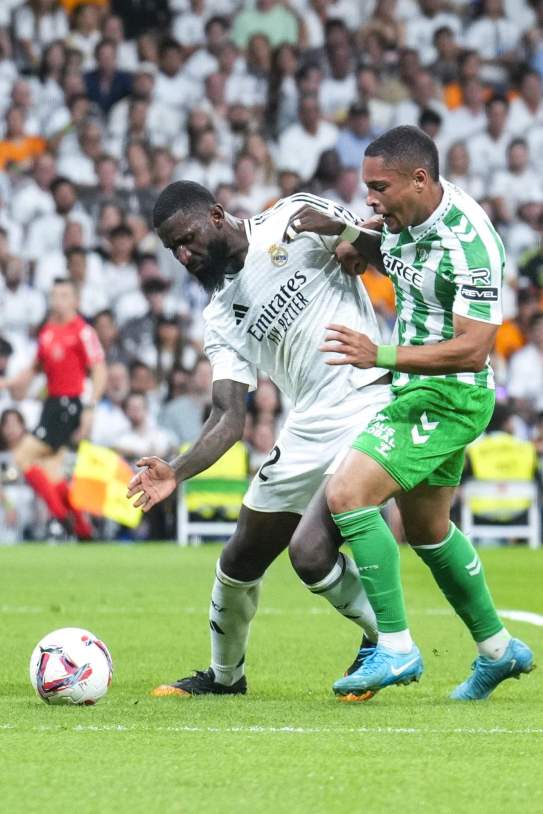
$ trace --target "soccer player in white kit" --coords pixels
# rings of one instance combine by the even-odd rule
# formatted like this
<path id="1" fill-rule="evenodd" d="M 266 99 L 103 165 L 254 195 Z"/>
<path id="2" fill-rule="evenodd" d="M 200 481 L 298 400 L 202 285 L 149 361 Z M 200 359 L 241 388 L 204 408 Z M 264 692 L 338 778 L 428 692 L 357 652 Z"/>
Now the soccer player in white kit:
<path id="1" fill-rule="evenodd" d="M 205 351 L 213 366 L 212 412 L 192 448 L 169 463 L 154 457 L 139 460 L 140 470 L 130 483 L 129 496 L 146 511 L 173 492 L 180 482 L 206 469 L 243 436 L 247 392 L 256 388 L 258 371 L 270 377 L 293 406 L 268 458 L 255 476 L 244 499 L 236 531 L 225 546 L 218 561 L 210 606 L 211 668 L 155 689 L 154 695 L 234 694 L 247 692 L 244 665 L 250 622 L 256 611 L 261 578 L 269 565 L 287 546 L 311 498 L 315 533 L 329 538 L 318 548 L 327 552 L 319 580 L 307 586 L 327 599 L 345 616 L 358 624 L 366 631 L 359 657 L 364 658 L 376 640 L 375 619 L 353 562 L 338 551 L 342 541 L 329 516 L 322 487 L 327 473 L 333 471 L 336 457 L 391 398 L 385 370 L 327 366 L 320 350 L 326 323 L 343 323 L 379 341 L 379 330 L 370 300 L 359 280 L 345 275 L 334 253 L 339 239 L 304 233 L 287 245 L 281 241 L 290 218 L 305 203 L 344 220 L 347 228 L 359 220 L 339 205 L 302 192 L 279 201 L 274 207 L 246 221 L 231 217 L 205 188 L 191 182 L 175 182 L 162 191 L 154 210 L 154 224 L 163 243 L 213 296 L 205 311 Z"/>

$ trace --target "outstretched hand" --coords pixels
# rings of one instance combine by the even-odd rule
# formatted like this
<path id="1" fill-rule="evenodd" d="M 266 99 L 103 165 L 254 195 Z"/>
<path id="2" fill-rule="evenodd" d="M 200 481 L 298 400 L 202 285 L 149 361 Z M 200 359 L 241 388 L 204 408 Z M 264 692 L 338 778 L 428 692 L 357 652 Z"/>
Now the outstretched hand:
<path id="1" fill-rule="evenodd" d="M 127 498 L 135 498 L 133 505 L 141 508 L 143 512 L 147 512 L 154 506 L 174 492 L 177 486 L 174 470 L 167 462 L 155 456 L 140 458 L 135 464 L 142 469 L 135 474 L 128 484 Z"/>
<path id="2" fill-rule="evenodd" d="M 342 354 L 341 358 L 326 359 L 326 365 L 345 365 L 349 364 L 362 369 L 370 368 L 376 366 L 377 346 L 367 336 L 345 326 L 334 324 L 326 325 L 327 332 L 324 343 L 318 349 L 323 352 Z"/>

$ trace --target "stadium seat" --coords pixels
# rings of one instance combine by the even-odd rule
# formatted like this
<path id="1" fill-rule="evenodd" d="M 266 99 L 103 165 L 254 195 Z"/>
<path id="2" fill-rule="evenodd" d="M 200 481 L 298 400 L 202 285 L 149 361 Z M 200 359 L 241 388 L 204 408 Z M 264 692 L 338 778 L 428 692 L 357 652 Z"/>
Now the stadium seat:
<path id="1" fill-rule="evenodd" d="M 541 530 L 539 496 L 537 484 L 533 482 L 511 481 L 484 481 L 473 479 L 468 481 L 462 486 L 461 505 L 461 523 L 463 532 L 473 540 L 506 539 L 511 540 L 526 539 L 530 548 L 537 548 L 541 546 Z"/>
<path id="2" fill-rule="evenodd" d="M 182 484 L 178 492 L 177 521 L 177 541 L 179 545 L 198 544 L 207 538 L 228 537 L 233 533 L 241 507 L 243 497 L 249 484 L 248 471 L 248 458 L 246 446 L 240 440 L 218 461 L 208 469 Z"/>

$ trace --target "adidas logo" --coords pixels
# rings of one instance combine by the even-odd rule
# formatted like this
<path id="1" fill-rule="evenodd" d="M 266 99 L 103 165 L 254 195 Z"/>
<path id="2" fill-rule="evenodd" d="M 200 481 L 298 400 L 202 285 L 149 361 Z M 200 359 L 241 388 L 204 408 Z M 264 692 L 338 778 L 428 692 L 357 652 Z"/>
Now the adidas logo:
<path id="1" fill-rule="evenodd" d="M 236 325 L 240 324 L 248 312 L 249 308 L 243 305 L 234 303 L 233 308 L 234 315 L 236 319 Z"/>

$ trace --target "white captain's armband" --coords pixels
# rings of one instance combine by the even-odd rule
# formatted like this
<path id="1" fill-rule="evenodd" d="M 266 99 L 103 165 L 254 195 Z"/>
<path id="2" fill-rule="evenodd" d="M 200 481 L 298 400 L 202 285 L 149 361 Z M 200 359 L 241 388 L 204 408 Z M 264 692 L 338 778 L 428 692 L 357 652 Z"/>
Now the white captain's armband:
<path id="1" fill-rule="evenodd" d="M 381 238 L 381 233 L 378 231 L 366 228 L 362 226 L 356 226 L 348 224 L 339 235 L 339 239 L 353 243 L 363 234 L 376 237 Z"/>

